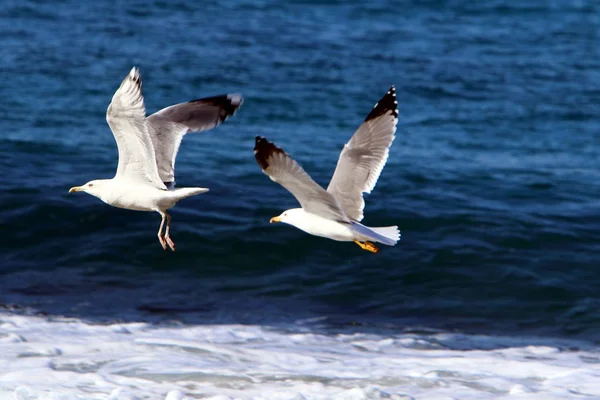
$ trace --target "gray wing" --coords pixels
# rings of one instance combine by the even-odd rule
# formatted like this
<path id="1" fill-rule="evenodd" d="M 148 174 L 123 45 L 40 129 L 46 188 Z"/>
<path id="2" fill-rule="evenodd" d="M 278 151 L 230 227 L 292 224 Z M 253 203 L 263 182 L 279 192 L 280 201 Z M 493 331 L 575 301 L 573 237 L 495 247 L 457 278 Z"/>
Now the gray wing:
<path id="1" fill-rule="evenodd" d="M 238 94 L 228 94 L 195 100 L 170 106 L 150 115 L 146 120 L 147 129 L 154 146 L 157 164 L 158 172 L 162 181 L 169 186 L 173 184 L 175 179 L 174 173 L 175 161 L 181 141 L 186 133 L 208 130 L 220 125 L 223 121 L 236 112 L 243 102 L 242 96 Z"/>
<path id="2" fill-rule="evenodd" d="M 398 116 L 396 95 L 394 85 L 389 90 L 374 107 L 347 144 L 345 144 L 338 161 L 337 166 L 327 189 L 340 203 L 345 213 L 353 220 L 360 222 L 363 218 L 364 201 L 362 193 L 371 193 L 389 156 L 389 148 L 394 140 Z"/>
<path id="3" fill-rule="evenodd" d="M 254 151 L 255 157 L 263 172 L 270 177 L 271 180 L 278 183 L 293 194 L 305 211 L 312 213 L 331 220 L 342 221 L 348 221 L 348 219 L 342 210 L 339 204 L 334 197 L 319 185 L 304 171 L 300 165 L 281 149 L 277 147 L 266 139 L 262 137 L 257 136 Z"/>
<path id="4" fill-rule="evenodd" d="M 152 141 L 148 135 L 145 125 L 145 108 L 141 85 L 141 77 L 138 69 L 134 66 L 113 96 L 112 100 L 107 110 L 106 118 L 117 144 L 119 157 L 116 177 L 122 177 L 147 183 L 161 189 L 166 189 L 158 174 Z"/>

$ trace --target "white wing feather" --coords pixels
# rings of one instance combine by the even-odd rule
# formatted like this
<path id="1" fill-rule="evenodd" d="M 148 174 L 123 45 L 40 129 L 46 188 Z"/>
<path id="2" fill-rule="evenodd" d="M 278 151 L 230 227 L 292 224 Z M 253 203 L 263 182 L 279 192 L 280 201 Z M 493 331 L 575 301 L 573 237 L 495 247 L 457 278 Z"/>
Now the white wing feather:
<path id="1" fill-rule="evenodd" d="M 390 147 L 395 137 L 398 115 L 395 89 L 392 85 L 390 89 L 374 107 L 347 144 L 345 144 L 338 161 L 337 166 L 327 189 L 340 203 L 345 213 L 354 221 L 362 221 L 364 204 L 363 193 L 370 193 L 376 185 L 381 172 L 387 161 Z"/>
<path id="2" fill-rule="evenodd" d="M 301 166 L 286 153 L 264 138 L 260 137 L 256 137 L 256 142 L 254 151 L 256 159 L 264 173 L 268 175 L 273 181 L 278 183 L 293 194 L 305 211 L 332 220 L 350 222 L 347 218 L 336 199 L 319 185 L 303 170 Z"/>
<path id="3" fill-rule="evenodd" d="M 116 177 L 121 177 L 146 183 L 161 189 L 166 189 L 158 174 L 153 146 L 145 126 L 145 107 L 141 87 L 141 79 L 138 68 L 134 67 L 123 81 L 119 88 L 115 93 L 107 110 L 106 119 L 112 131 L 117 144 L 119 157 Z"/>
<path id="4" fill-rule="evenodd" d="M 159 176 L 163 182 L 175 182 L 175 162 L 179 147 L 184 135 L 191 132 L 199 132 L 214 128 L 236 112 L 243 102 L 242 96 L 238 94 L 230 94 L 200 99 L 167 107 L 151 115 L 146 118 L 146 126 L 154 147 L 155 154 Z"/>

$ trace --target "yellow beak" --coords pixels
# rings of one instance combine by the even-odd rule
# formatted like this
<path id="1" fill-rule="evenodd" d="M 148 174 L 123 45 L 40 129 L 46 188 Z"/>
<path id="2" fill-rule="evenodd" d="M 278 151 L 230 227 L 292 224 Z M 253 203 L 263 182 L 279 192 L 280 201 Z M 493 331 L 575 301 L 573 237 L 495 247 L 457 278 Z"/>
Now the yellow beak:
<path id="1" fill-rule="evenodd" d="M 279 216 L 275 217 L 274 217 L 270 219 L 270 223 L 282 222 L 281 221 L 281 220 Z"/>
<path id="2" fill-rule="evenodd" d="M 78 186 L 74 187 L 73 187 L 69 189 L 69 193 L 78 192 L 82 191 L 83 190 L 82 187 Z"/>

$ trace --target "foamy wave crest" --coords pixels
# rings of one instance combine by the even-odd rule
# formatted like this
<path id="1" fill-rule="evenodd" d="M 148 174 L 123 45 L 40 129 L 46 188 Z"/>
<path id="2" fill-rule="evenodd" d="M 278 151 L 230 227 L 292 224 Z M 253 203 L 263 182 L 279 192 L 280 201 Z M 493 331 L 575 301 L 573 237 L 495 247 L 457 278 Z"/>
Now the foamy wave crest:
<path id="1" fill-rule="evenodd" d="M 224 400 L 237 399 L 417 399 L 438 398 L 485 399 L 489 398 L 560 399 L 576 395 L 580 398 L 598 398 L 600 394 L 600 374 L 597 367 L 600 357 L 597 349 L 581 343 L 534 339 L 497 338 L 440 333 L 383 335 L 377 334 L 328 334 L 311 332 L 304 323 L 283 328 L 234 325 L 157 326 L 143 323 L 96 325 L 79 320 L 5 314 L 0 314 L 0 398 L 14 398 L 20 400 L 47 399 L 155 399 L 178 400 L 204 398 Z"/>

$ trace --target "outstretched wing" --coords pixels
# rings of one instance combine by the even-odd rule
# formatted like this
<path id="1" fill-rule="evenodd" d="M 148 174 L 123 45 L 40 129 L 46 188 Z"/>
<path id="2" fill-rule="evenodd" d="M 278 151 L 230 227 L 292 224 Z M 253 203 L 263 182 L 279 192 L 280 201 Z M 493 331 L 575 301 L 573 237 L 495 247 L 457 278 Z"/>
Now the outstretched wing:
<path id="1" fill-rule="evenodd" d="M 195 100 L 170 106 L 150 115 L 146 120 L 146 125 L 155 150 L 158 172 L 162 181 L 169 186 L 173 185 L 175 178 L 174 173 L 175 161 L 179 147 L 183 137 L 186 133 L 203 131 L 211 129 L 219 125 L 230 116 L 234 114 L 244 101 L 240 94 L 229 94 Z"/>
<path id="2" fill-rule="evenodd" d="M 347 144 L 345 144 L 338 161 L 337 166 L 327 189 L 340 203 L 344 211 L 352 220 L 359 221 L 363 219 L 364 200 L 362 193 L 371 193 L 389 156 L 389 148 L 394 140 L 398 116 L 396 95 L 394 85 L 389 90 L 374 107 Z"/>
<path id="3" fill-rule="evenodd" d="M 113 96 L 112 100 L 107 110 L 106 118 L 117 143 L 119 157 L 116 177 L 124 177 L 145 182 L 161 189 L 167 189 L 159 177 L 152 143 L 145 126 L 145 108 L 141 85 L 141 77 L 138 69 L 134 66 Z"/>
<path id="4" fill-rule="evenodd" d="M 348 221 L 348 219 L 333 196 L 316 183 L 302 168 L 302 167 L 280 148 L 279 148 L 265 138 L 256 136 L 255 141 L 255 146 L 254 151 L 255 157 L 263 172 L 270 177 L 271 180 L 278 183 L 294 195 L 304 210 L 328 219 L 339 221 Z"/>

